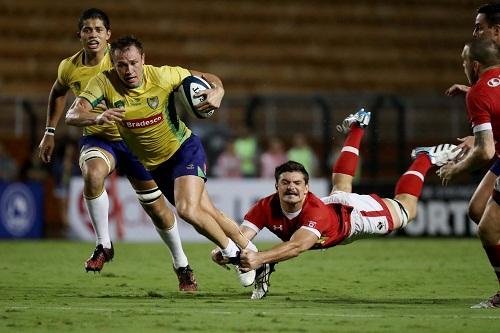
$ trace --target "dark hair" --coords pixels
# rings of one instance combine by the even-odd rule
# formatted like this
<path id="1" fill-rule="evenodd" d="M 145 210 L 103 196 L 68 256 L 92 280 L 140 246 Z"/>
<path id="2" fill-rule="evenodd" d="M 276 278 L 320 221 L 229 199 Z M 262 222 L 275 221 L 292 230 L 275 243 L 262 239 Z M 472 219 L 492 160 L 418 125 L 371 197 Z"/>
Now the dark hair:
<path id="1" fill-rule="evenodd" d="M 280 175 L 286 172 L 299 172 L 303 174 L 304 178 L 306 184 L 308 184 L 309 179 L 309 175 L 305 168 L 301 163 L 294 161 L 288 161 L 283 164 L 282 164 L 275 168 L 275 179 L 277 184 L 280 176 Z"/>
<path id="2" fill-rule="evenodd" d="M 469 48 L 468 53 L 468 57 L 472 60 L 477 61 L 486 67 L 498 65 L 500 64 L 500 48 L 498 44 L 492 39 L 488 37 L 482 37 L 473 40 L 467 44 Z"/>
<path id="3" fill-rule="evenodd" d="M 139 41 L 135 36 L 131 35 L 127 35 L 119 38 L 111 42 L 110 53 L 111 51 L 111 55 L 113 58 L 114 53 L 117 49 L 122 51 L 131 47 L 131 46 L 135 46 L 139 51 L 141 55 L 145 53 L 144 52 L 142 42 Z"/>
<path id="4" fill-rule="evenodd" d="M 104 27 L 108 30 L 110 29 L 110 21 L 106 13 L 103 11 L 99 9 L 95 8 L 89 8 L 82 12 L 79 19 L 78 24 L 78 28 L 79 32 L 83 27 L 84 23 L 85 20 L 90 19 L 100 19 L 103 23 Z"/>
<path id="5" fill-rule="evenodd" d="M 494 2 L 492 3 L 484 4 L 477 9 L 477 14 L 484 14 L 486 22 L 490 27 L 497 24 L 500 24 L 500 2 Z"/>

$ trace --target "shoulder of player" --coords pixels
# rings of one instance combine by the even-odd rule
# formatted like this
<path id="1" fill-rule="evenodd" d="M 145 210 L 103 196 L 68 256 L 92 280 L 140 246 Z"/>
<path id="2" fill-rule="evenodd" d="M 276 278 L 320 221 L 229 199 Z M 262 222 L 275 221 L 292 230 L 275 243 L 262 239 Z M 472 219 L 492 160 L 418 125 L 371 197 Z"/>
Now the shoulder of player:
<path id="1" fill-rule="evenodd" d="M 306 203 L 309 205 L 316 206 L 323 206 L 325 205 L 323 201 L 317 196 L 312 192 L 308 192 L 305 202 Z"/>
<path id="2" fill-rule="evenodd" d="M 61 60 L 59 64 L 59 68 L 64 70 L 68 70 L 77 68 L 81 62 L 81 56 L 83 52 L 83 50 L 81 50 L 76 53 L 72 55 Z"/>

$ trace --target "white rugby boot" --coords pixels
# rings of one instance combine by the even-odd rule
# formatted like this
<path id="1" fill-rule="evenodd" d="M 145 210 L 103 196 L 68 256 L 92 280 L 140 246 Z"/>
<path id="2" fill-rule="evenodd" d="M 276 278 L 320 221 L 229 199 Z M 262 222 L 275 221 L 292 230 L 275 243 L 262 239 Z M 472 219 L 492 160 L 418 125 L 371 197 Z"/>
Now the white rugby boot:
<path id="1" fill-rule="evenodd" d="M 274 268 L 275 264 L 264 264 L 256 270 L 256 276 L 255 280 L 254 289 L 251 296 L 251 299 L 260 299 L 264 298 L 267 294 L 269 289 L 270 283 L 270 274 L 276 270 Z"/>
<path id="2" fill-rule="evenodd" d="M 367 112 L 364 108 L 362 108 L 354 114 L 351 114 L 344 119 L 341 125 L 337 125 L 336 128 L 338 132 L 346 134 L 349 132 L 350 128 L 353 123 L 357 123 L 361 128 L 363 128 L 367 127 L 370 121 L 371 116 L 371 112 Z"/>
<path id="3" fill-rule="evenodd" d="M 237 273 L 239 281 L 242 286 L 247 287 L 251 285 L 255 282 L 256 274 L 256 270 L 251 270 L 247 272 L 245 272 L 241 271 L 240 266 L 240 253 L 239 251 L 235 257 L 229 257 L 228 259 L 230 264 L 232 264 L 234 268 Z"/>
<path id="4" fill-rule="evenodd" d="M 451 144 L 440 144 L 436 146 L 424 147 L 418 147 L 412 150 L 411 154 L 411 158 L 414 159 L 416 158 L 418 154 L 423 153 L 427 154 L 430 159 L 432 164 L 436 166 L 441 166 L 455 159 L 460 152 L 460 149 L 456 149 L 458 146 Z"/>

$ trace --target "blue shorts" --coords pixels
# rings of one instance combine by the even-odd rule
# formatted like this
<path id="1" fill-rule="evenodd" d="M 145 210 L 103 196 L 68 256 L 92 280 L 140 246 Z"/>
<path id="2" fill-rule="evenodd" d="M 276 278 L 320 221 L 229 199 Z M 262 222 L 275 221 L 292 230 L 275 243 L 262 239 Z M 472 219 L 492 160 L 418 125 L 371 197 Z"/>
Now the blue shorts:
<path id="1" fill-rule="evenodd" d="M 500 158 L 496 157 L 495 161 L 494 161 L 489 170 L 497 176 L 497 177 L 500 176 Z"/>
<path id="2" fill-rule="evenodd" d="M 191 175 L 201 177 L 206 181 L 206 156 L 200 139 L 196 135 L 192 134 L 169 159 L 161 164 L 155 169 L 150 171 L 153 178 L 158 185 L 163 194 L 164 194 L 171 204 L 175 206 L 174 191 L 174 183 L 175 179 L 182 176 Z"/>
<path id="3" fill-rule="evenodd" d="M 131 178 L 144 181 L 152 180 L 153 179 L 151 175 L 139 161 L 130 151 L 123 140 L 117 141 L 111 141 L 100 138 L 96 136 L 83 136 L 80 140 L 80 150 L 94 147 L 98 147 L 110 153 L 114 157 L 117 169 L 119 173 Z"/>

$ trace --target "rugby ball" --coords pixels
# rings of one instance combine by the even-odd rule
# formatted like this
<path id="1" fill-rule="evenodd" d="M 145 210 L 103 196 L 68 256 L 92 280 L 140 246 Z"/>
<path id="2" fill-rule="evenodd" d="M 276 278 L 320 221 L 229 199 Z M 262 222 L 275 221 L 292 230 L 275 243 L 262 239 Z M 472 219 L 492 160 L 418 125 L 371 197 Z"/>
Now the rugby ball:
<path id="1" fill-rule="evenodd" d="M 194 76 L 187 76 L 182 82 L 178 89 L 178 99 L 183 108 L 190 114 L 195 117 L 200 119 L 204 119 L 209 117 L 213 115 L 215 109 L 206 112 L 202 112 L 198 111 L 195 107 L 200 103 L 204 102 L 206 97 L 203 95 L 197 97 L 193 97 L 199 92 L 211 88 L 210 84 L 205 80 L 200 77 Z"/>

